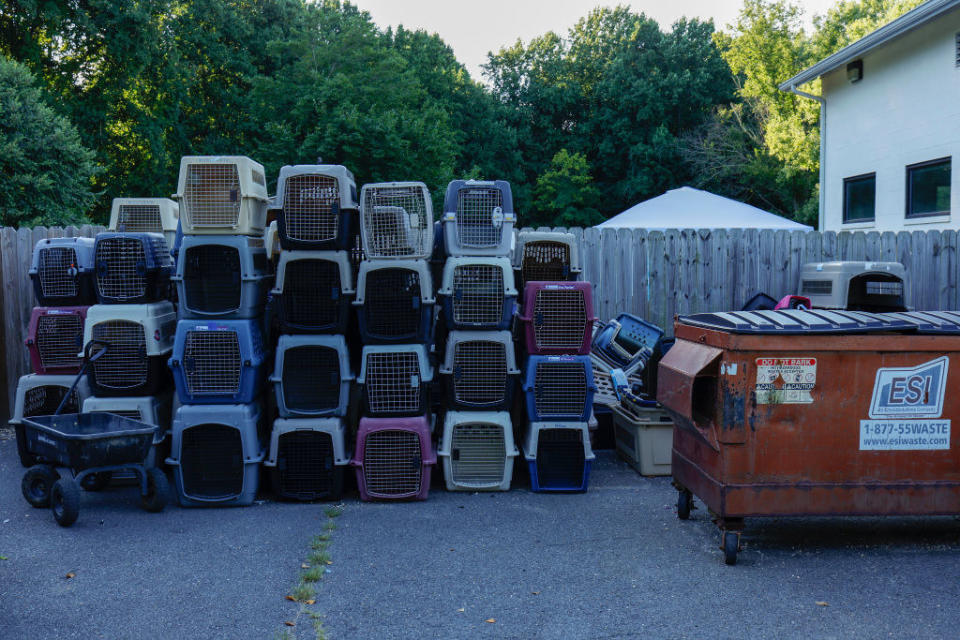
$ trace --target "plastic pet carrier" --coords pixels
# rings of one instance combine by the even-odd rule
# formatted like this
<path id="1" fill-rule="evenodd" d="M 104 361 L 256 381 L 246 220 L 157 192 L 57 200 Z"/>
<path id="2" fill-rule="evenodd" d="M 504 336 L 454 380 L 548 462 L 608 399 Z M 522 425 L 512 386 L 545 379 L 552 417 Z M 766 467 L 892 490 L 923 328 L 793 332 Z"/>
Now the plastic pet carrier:
<path id="1" fill-rule="evenodd" d="M 171 250 L 175 243 L 179 220 L 179 207 L 175 201 L 165 198 L 114 198 L 112 204 L 110 221 L 107 227 L 108 231 L 162 233 L 168 246 Z"/>
<path id="2" fill-rule="evenodd" d="M 435 303 L 432 280 L 428 263 L 423 260 L 392 260 L 388 261 L 365 261 L 361 263 L 357 281 L 357 295 L 354 303 L 358 308 L 358 321 L 362 339 L 366 344 L 379 343 L 428 343 L 432 340 Z"/>
<path id="3" fill-rule="evenodd" d="M 440 447 L 437 454 L 442 463 L 447 489 L 453 491 L 505 491 L 509 489 L 513 473 L 514 459 L 518 454 L 514 443 L 512 423 L 508 412 L 463 412 L 451 411 L 446 414 Z"/>
<path id="4" fill-rule="evenodd" d="M 282 167 L 279 174 L 276 200 L 274 206 L 281 210 L 277 220 L 280 242 L 285 250 L 341 250 L 350 248 L 351 223 L 358 210 L 356 183 L 353 174 L 342 165 L 295 165 Z"/>
<path id="5" fill-rule="evenodd" d="M 79 355 L 83 348 L 84 324 L 88 307 L 33 307 L 28 327 L 28 336 L 24 343 L 28 346 L 33 372 L 41 374 L 79 374 L 83 358 Z"/>
<path id="6" fill-rule="evenodd" d="M 21 463 L 25 468 L 36 464 L 36 458 L 27 451 L 22 418 L 27 417 L 50 415 L 54 414 L 63 398 L 68 392 L 76 379 L 76 375 L 51 375 L 29 374 L 21 377 L 18 381 L 13 414 L 8 423 L 14 427 L 18 452 Z M 62 413 L 79 413 L 85 400 L 92 395 L 87 376 L 83 376 L 64 407 Z"/>
<path id="7" fill-rule="evenodd" d="M 445 197 L 443 218 L 445 249 L 450 256 L 509 256 L 513 245 L 513 229 L 516 219 L 513 206 L 511 187 L 508 182 L 500 180 L 496 181 L 454 180 L 448 185 Z"/>
<path id="8" fill-rule="evenodd" d="M 537 492 L 553 491 L 558 492 L 581 492 L 587 490 L 592 463 L 595 457 L 590 444 L 589 427 L 586 422 L 531 422 L 527 427 L 525 437 L 522 444 L 524 456 L 528 464 L 532 491 Z"/>
<path id="9" fill-rule="evenodd" d="M 180 401 L 186 404 L 237 404 L 254 402 L 261 391 L 265 380 L 265 352 L 259 320 L 238 319 L 202 322 L 195 320 L 183 320 L 178 323 L 170 365 Z"/>
<path id="10" fill-rule="evenodd" d="M 355 454 L 350 463 L 355 469 L 360 498 L 365 501 L 378 500 L 426 499 L 430 488 L 432 466 L 436 463 L 436 455 L 431 442 L 431 426 L 426 416 L 403 418 L 361 418 L 356 438 Z"/>
<path id="11" fill-rule="evenodd" d="M 171 420 L 172 396 L 168 392 L 160 396 L 128 397 L 89 397 L 82 403 L 82 413 L 107 412 L 150 425 L 161 427 L 155 432 L 150 452 L 144 462 L 147 467 L 161 466 L 169 452 L 169 443 L 168 439 Z"/>
<path id="12" fill-rule="evenodd" d="M 259 405 L 254 404 L 231 405 L 183 405 L 177 410 L 173 422 L 171 444 L 171 455 L 166 462 L 172 466 L 176 489 L 182 506 L 245 506 L 253 503 L 259 486 L 259 469 L 266 456 Z"/>
<path id="13" fill-rule="evenodd" d="M 94 238 L 51 238 L 40 240 L 33 249 L 30 274 L 39 306 L 85 306 L 94 304 L 96 300 L 93 280 L 94 268 Z"/>
<path id="14" fill-rule="evenodd" d="M 277 268 L 275 288 L 271 292 L 274 299 L 282 330 L 286 333 L 345 333 L 348 324 L 350 303 L 354 293 L 352 271 L 347 252 L 282 251 Z"/>
<path id="15" fill-rule="evenodd" d="M 351 383 L 354 379 L 347 346 L 344 335 L 281 335 L 276 351 L 274 371 L 271 381 L 274 385 L 278 410 L 281 417 L 295 417 L 346 416 L 349 407 Z"/>
<path id="16" fill-rule="evenodd" d="M 590 356 L 543 356 L 531 355 L 526 360 L 523 376 L 523 389 L 525 394 L 528 418 L 532 421 L 557 420 L 588 421 L 592 411 L 594 394 L 596 390 Z"/>
<path id="17" fill-rule="evenodd" d="M 262 315 L 268 292 L 272 284 L 272 277 L 262 239 L 243 236 L 185 236 L 177 264 L 176 281 L 181 318 L 221 317 L 226 318 L 253 318 Z"/>
<path id="18" fill-rule="evenodd" d="M 264 247 L 266 254 L 268 260 L 272 262 L 279 259 L 281 251 L 277 222 L 274 219 L 265 230 L 263 235 Z"/>
<path id="19" fill-rule="evenodd" d="M 173 197 L 179 202 L 182 231 L 185 235 L 207 234 L 212 235 L 261 235 L 266 222 L 267 193 L 264 167 L 246 156 L 185 156 L 181 160 L 177 194 Z"/>
<path id="20" fill-rule="evenodd" d="M 596 319 L 593 309 L 591 284 L 586 282 L 557 283 L 553 282 L 529 282 L 525 284 L 523 309 L 519 319 L 525 324 L 525 344 L 527 352 L 533 354 L 589 354 L 593 325 Z"/>
<path id="21" fill-rule="evenodd" d="M 137 396 L 152 395 L 169 384 L 170 375 L 165 363 L 171 351 L 176 323 L 176 315 L 171 302 L 157 302 L 149 304 L 125 305 L 95 305 L 88 309 L 84 333 L 84 345 L 94 340 L 109 344 L 107 352 L 89 366 L 90 384 L 96 396 Z"/>
<path id="22" fill-rule="evenodd" d="M 906 273 L 902 264 L 895 262 L 845 262 L 809 263 L 801 266 L 799 294 L 808 298 L 814 308 L 875 312 L 897 312 L 906 310 Z"/>
<path id="23" fill-rule="evenodd" d="M 145 303 L 170 298 L 170 278 L 174 270 L 174 263 L 162 235 L 153 233 L 102 232 L 97 235 L 95 241 L 95 278 L 97 298 L 100 304 L 128 304 Z"/>
<path id="24" fill-rule="evenodd" d="M 576 237 L 571 233 L 552 232 L 520 231 L 517 235 L 517 245 L 514 256 L 514 268 L 516 272 L 517 286 L 522 289 L 525 282 L 536 281 L 577 281 L 582 271 Z"/>
<path id="25" fill-rule="evenodd" d="M 444 266 L 442 287 L 437 293 L 441 296 L 448 328 L 466 328 L 505 329 L 510 328 L 517 294 L 514 284 L 513 271 L 509 261 L 506 257 L 497 258 L 449 257 Z"/>
<path id="26" fill-rule="evenodd" d="M 423 345 L 368 345 L 363 347 L 361 370 L 358 380 L 361 389 L 365 414 L 372 416 L 410 416 L 427 414 L 430 406 L 430 388 L 433 378 L 433 369 L 429 362 L 427 348 Z"/>
<path id="27" fill-rule="evenodd" d="M 366 259 L 426 259 L 431 256 L 434 238 L 434 225 L 432 205 L 428 188 L 422 182 L 393 182 L 389 183 L 366 184 L 362 187 L 360 202 L 361 237 Z"/>
<path id="28" fill-rule="evenodd" d="M 263 465 L 270 468 L 273 488 L 280 498 L 292 500 L 338 500 L 342 494 L 344 473 L 350 461 L 350 454 L 347 449 L 347 430 L 341 418 L 281 419 L 274 421 L 270 443 L 269 454 Z"/>
<path id="29" fill-rule="evenodd" d="M 520 371 L 516 365 L 514 345 L 509 331 L 452 331 L 447 338 L 445 360 L 438 372 L 444 375 L 447 405 L 453 408 L 464 409 L 507 410 L 512 406 L 514 390 Z"/>
<path id="30" fill-rule="evenodd" d="M 657 345 L 664 335 L 662 329 L 631 314 L 622 313 L 617 318 L 606 323 L 595 332 L 592 341 L 592 351 L 600 353 L 609 361 L 620 367 L 628 367 L 636 363 L 643 365 L 653 356 Z"/>

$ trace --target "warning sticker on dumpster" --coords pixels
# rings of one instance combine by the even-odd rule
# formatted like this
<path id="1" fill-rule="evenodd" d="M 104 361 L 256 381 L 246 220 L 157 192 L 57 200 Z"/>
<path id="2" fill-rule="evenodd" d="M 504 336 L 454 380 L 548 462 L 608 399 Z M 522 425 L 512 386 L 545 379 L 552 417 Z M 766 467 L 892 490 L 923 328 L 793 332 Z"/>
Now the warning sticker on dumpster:
<path id="1" fill-rule="evenodd" d="M 816 368 L 817 362 L 815 358 L 757 358 L 755 361 L 757 372 L 755 392 L 757 404 L 807 404 L 813 402 L 812 391 L 816 383 Z"/>
<path id="2" fill-rule="evenodd" d="M 877 450 L 882 451 L 905 450 L 946 450 L 950 448 L 950 420 L 939 419 L 935 420 L 913 419 L 915 420 L 861 420 L 860 433 L 860 450 Z"/>

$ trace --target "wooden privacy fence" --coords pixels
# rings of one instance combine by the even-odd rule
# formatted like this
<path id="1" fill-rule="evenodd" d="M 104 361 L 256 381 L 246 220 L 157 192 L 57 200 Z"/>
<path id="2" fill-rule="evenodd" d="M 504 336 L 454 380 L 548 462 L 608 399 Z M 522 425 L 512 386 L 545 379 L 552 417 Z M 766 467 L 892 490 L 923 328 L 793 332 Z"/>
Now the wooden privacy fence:
<path id="1" fill-rule="evenodd" d="M 957 231 L 871 232 L 820 232 L 753 230 L 659 230 L 569 229 L 578 238 L 584 279 L 594 284 L 595 313 L 604 320 L 626 310 L 636 314 L 672 332 L 673 317 L 679 314 L 738 309 L 759 290 L 777 298 L 796 291 L 800 267 L 803 263 L 836 260 L 896 261 L 903 263 L 907 273 L 908 304 L 915 309 L 958 309 Z M 94 236 L 102 227 L 0 229 L 0 281 L 3 287 L 0 308 L 2 343 L 5 350 L 5 366 L 0 371 L 0 380 L 8 391 L 0 396 L 0 416 L 9 416 L 19 376 L 29 372 L 29 362 L 23 342 L 35 300 L 28 275 L 34 243 L 46 237 Z"/>

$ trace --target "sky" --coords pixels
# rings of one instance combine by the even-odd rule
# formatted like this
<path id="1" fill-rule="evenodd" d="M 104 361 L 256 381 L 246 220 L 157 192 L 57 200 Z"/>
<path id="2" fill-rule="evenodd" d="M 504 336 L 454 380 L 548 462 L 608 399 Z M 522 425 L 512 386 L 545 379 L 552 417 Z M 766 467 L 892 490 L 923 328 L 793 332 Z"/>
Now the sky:
<path id="1" fill-rule="evenodd" d="M 471 0 L 349 0 L 353 4 L 370 13 L 374 22 L 382 28 L 399 25 L 415 30 L 421 28 L 432 33 L 438 33 L 445 42 L 452 47 L 458 60 L 465 65 L 473 78 L 482 81 L 480 66 L 487 61 L 487 53 L 514 44 L 518 38 L 526 42 L 550 30 L 565 36 L 568 29 L 595 7 L 628 4 L 635 12 L 642 12 L 656 20 L 666 29 L 680 16 L 712 18 L 718 29 L 724 29 L 735 20 L 741 6 L 740 0 L 649 0 L 642 2 L 591 0 L 485 0 L 481 3 Z M 794 0 L 803 9 L 808 24 L 814 15 L 825 13 L 837 0 Z"/>

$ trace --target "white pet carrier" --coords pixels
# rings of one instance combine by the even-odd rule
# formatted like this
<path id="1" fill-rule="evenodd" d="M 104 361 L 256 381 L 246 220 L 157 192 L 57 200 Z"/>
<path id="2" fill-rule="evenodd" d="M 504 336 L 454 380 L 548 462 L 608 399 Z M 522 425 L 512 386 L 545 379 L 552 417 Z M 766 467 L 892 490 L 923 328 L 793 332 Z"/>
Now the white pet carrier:
<path id="1" fill-rule="evenodd" d="M 347 445 L 349 434 L 342 418 L 281 418 L 274 421 L 270 441 L 269 454 L 263 465 L 272 469 L 273 487 L 279 497 L 296 500 L 339 499 L 342 492 L 344 473 L 350 462 L 351 454 Z"/>
<path id="2" fill-rule="evenodd" d="M 812 308 L 876 312 L 897 312 L 906 310 L 906 272 L 902 264 L 895 262 L 870 262 L 839 261 L 823 263 L 810 263 L 802 265 L 800 272 L 800 295 L 809 298 Z"/>
<path id="3" fill-rule="evenodd" d="M 124 397 L 89 397 L 83 402 L 82 413 L 107 412 L 141 422 L 160 427 L 155 433 L 152 446 L 145 463 L 149 467 L 161 465 L 168 454 L 169 444 L 168 439 L 172 414 L 172 396 L 169 392 L 158 396 Z"/>
<path id="4" fill-rule="evenodd" d="M 506 329 L 510 327 L 517 294 L 511 265 L 508 258 L 470 257 L 452 257 L 447 259 L 444 266 L 442 288 L 436 293 L 444 298 L 443 305 L 449 327 L 470 328 Z"/>
<path id="5" fill-rule="evenodd" d="M 275 286 L 271 293 L 275 301 L 275 308 L 284 332 L 315 332 L 344 333 L 348 321 L 350 304 L 354 294 L 353 275 L 348 253 L 344 251 L 313 251 L 287 250 L 280 252 L 280 259 L 277 265 Z"/>
<path id="6" fill-rule="evenodd" d="M 364 185 L 361 191 L 360 210 L 362 244 L 366 259 L 425 259 L 430 257 L 433 248 L 434 232 L 433 211 L 429 191 L 422 182 L 390 182 Z"/>
<path id="7" fill-rule="evenodd" d="M 572 233 L 555 232 L 521 231 L 517 235 L 517 245 L 514 252 L 513 266 L 517 273 L 518 288 L 522 289 L 525 282 L 532 281 L 569 281 L 578 279 L 582 271 L 576 237 Z"/>
<path id="8" fill-rule="evenodd" d="M 470 412 L 448 411 L 445 418 L 443 433 L 437 456 L 442 459 L 447 489 L 453 491 L 509 490 L 512 477 L 514 458 L 519 454 L 514 443 L 512 423 L 508 412 Z"/>
<path id="9" fill-rule="evenodd" d="M 429 342 L 432 335 L 434 296 L 433 283 L 428 263 L 424 260 L 365 260 L 360 265 L 357 280 L 357 292 L 354 303 L 358 308 L 358 320 L 362 338 L 366 342 L 400 342 L 404 343 Z"/>
<path id="10" fill-rule="evenodd" d="M 163 233 L 167 247 L 174 248 L 179 217 L 179 207 L 175 201 L 165 198 L 115 198 L 112 203 L 111 216 L 107 229 L 111 231 L 130 232 L 140 232 Z"/>
<path id="11" fill-rule="evenodd" d="M 281 335 L 276 350 L 274 371 L 270 380 L 274 385 L 278 411 L 281 417 L 347 416 L 349 405 L 351 383 L 354 379 L 346 341 L 343 335 Z"/>
<path id="12" fill-rule="evenodd" d="M 423 415 L 429 411 L 430 395 L 429 390 L 434 371 L 429 359 L 427 348 L 423 345 L 368 345 L 363 347 L 361 370 L 357 381 L 362 390 L 365 414 L 372 417 L 410 416 Z"/>
<path id="13" fill-rule="evenodd" d="M 274 261 L 279 259 L 281 251 L 279 240 L 278 228 L 276 220 L 272 220 L 263 233 L 264 246 L 268 261 Z"/>
<path id="14" fill-rule="evenodd" d="M 24 417 L 54 414 L 60 403 L 76 379 L 76 375 L 51 375 L 29 374 L 21 377 L 18 381 L 13 414 L 8 423 L 15 429 L 18 453 L 23 466 L 28 467 L 36 463 L 36 459 L 27 452 L 22 423 Z M 79 413 L 84 402 L 92 393 L 87 376 L 82 376 L 70 399 L 65 404 L 62 413 Z"/>
<path id="15" fill-rule="evenodd" d="M 262 165 L 244 156 L 185 156 L 181 160 L 178 188 L 175 197 L 180 207 L 180 220 L 184 234 L 221 234 L 262 235 L 266 220 L 267 193 L 264 169 Z"/>
<path id="16" fill-rule="evenodd" d="M 511 407 L 514 390 L 520 371 L 516 364 L 514 343 L 510 331 L 451 331 L 447 339 L 445 359 L 438 372 L 444 376 L 448 406 L 466 409 L 507 409 Z"/>

